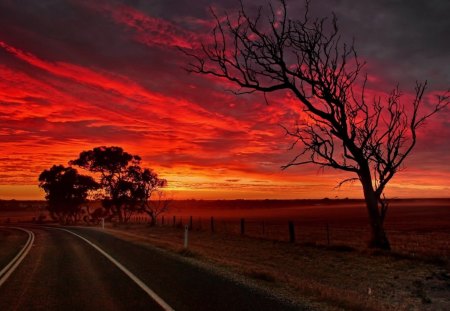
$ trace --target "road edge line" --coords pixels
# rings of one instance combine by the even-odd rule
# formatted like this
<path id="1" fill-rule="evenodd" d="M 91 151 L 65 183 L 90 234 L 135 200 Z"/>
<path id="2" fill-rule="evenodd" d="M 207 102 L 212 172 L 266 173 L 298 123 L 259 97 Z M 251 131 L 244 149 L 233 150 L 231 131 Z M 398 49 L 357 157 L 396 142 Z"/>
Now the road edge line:
<path id="1" fill-rule="evenodd" d="M 34 242 L 34 234 L 32 231 L 17 227 L 3 227 L 6 228 L 10 228 L 20 230 L 25 232 L 28 233 L 28 239 L 24 246 L 17 254 L 0 272 L 0 287 L 4 284 L 9 277 L 15 270 L 23 260 L 26 256 L 30 250 Z"/>
<path id="2" fill-rule="evenodd" d="M 74 235 L 83 240 L 99 252 L 114 264 L 143 290 L 156 302 L 166 311 L 176 311 L 168 304 L 159 296 L 142 281 L 135 275 L 119 262 L 106 252 L 98 246 L 92 242 L 82 236 L 67 229 L 59 228 L 52 227 L 52 229 L 56 229 L 60 230 L 65 231 L 73 235 Z"/>

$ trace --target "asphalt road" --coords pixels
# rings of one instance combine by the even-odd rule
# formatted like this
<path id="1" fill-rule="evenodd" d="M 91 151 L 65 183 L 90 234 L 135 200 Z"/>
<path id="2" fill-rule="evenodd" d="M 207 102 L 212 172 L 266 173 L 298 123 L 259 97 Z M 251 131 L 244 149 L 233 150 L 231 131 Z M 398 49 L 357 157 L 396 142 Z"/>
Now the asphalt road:
<path id="1" fill-rule="evenodd" d="M 0 227 L 0 270 L 8 264 L 15 256 L 20 250 L 27 240 L 27 234 L 23 231 L 12 228 L 4 227 Z"/>
<path id="2" fill-rule="evenodd" d="M 27 228 L 35 233 L 34 245 L 26 258 L 0 289 L 0 310 L 163 310 L 158 304 L 128 276 L 88 243 L 76 236 L 61 230 L 49 228 Z M 68 229 L 82 236 L 96 245 L 125 267 L 175 310 L 212 310 L 216 311 L 227 310 L 302 310 L 298 307 L 292 306 L 262 292 L 218 275 L 210 271 L 187 262 L 174 255 L 152 248 L 128 242 L 96 230 L 77 228 Z"/>

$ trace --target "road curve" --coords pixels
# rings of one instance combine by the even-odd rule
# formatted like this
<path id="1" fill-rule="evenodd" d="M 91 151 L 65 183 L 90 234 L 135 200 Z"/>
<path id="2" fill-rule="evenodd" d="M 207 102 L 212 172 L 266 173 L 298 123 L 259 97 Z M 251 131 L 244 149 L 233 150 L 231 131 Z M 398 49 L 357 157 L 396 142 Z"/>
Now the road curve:
<path id="1" fill-rule="evenodd" d="M 34 240 L 34 233 L 29 230 L 21 228 L 12 227 L 11 229 L 16 230 L 22 231 L 28 234 L 28 238 L 24 246 L 20 250 L 0 271 L 0 288 L 20 264 L 27 255 L 31 248 L 33 244 Z"/>
<path id="2" fill-rule="evenodd" d="M 35 235 L 35 243 L 28 255 L 21 264 L 0 289 L 0 310 L 93 310 L 162 310 L 160 306 L 143 291 L 127 276 L 96 250 L 77 237 L 59 230 L 40 228 L 31 228 Z"/>
<path id="3" fill-rule="evenodd" d="M 128 275 L 91 244 L 95 245 L 121 265 L 172 308 L 177 311 L 190 310 L 198 311 L 207 310 L 221 311 L 230 310 L 305 310 L 298 306 L 293 306 L 255 289 L 248 287 L 181 259 L 177 256 L 154 248 L 125 241 L 98 230 L 92 230 L 84 228 L 68 228 L 69 232 L 60 229 L 36 227 L 31 229 L 36 235 L 35 245 L 16 271 L 0 289 L 0 310 L 163 310 L 159 304 Z"/>
<path id="4" fill-rule="evenodd" d="M 145 292 L 157 303 L 161 306 L 164 311 L 174 311 L 174 309 L 169 305 L 151 289 L 135 275 L 131 272 L 119 262 L 106 252 L 98 246 L 87 239 L 78 234 L 66 229 L 59 228 L 56 230 L 61 230 L 69 233 L 79 238 L 84 241 L 104 256 L 113 264 L 123 272 L 138 286 Z"/>
<path id="5" fill-rule="evenodd" d="M 28 238 L 28 234 L 24 231 L 18 230 L 5 226 L 0 226 L 0 270 L 7 266 L 20 251 L 25 244 Z"/>
<path id="6" fill-rule="evenodd" d="M 177 311 L 201 311 L 205 310 L 224 311 L 256 310 L 263 311 L 306 310 L 306 308 L 289 304 L 254 288 L 245 286 L 240 283 L 216 274 L 197 265 L 192 264 L 175 255 L 157 249 L 153 247 L 128 242 L 101 231 L 84 228 L 70 228 L 70 230 L 81 235 L 96 244 L 119 261 L 151 288 Z"/>

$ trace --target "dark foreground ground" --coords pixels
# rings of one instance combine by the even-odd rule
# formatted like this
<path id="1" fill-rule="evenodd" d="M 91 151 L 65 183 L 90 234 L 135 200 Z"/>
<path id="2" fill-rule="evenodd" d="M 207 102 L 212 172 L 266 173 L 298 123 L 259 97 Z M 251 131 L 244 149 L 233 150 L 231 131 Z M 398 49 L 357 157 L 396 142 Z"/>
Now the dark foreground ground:
<path id="1" fill-rule="evenodd" d="M 108 224 L 106 229 L 92 228 L 117 237 L 145 249 L 160 248 L 182 261 L 220 275 L 219 279 L 233 279 L 232 283 L 249 284 L 259 292 L 277 295 L 279 301 L 295 301 L 301 310 L 305 304 L 316 310 L 450 310 L 450 200 L 446 199 L 428 200 L 397 200 L 392 203 L 386 225 L 393 248 L 393 253 L 372 252 L 364 247 L 368 232 L 366 224 L 367 217 L 361 201 L 341 200 L 292 201 L 285 205 L 270 201 L 190 201 L 178 202 L 165 217 L 165 225 L 151 228 L 143 222 L 141 215 L 134 223 L 123 226 Z M 19 248 L 17 244 L 26 237 L 18 233 L 0 231 L 0 264 L 4 264 Z M 39 211 L 33 206 L 22 205 L 25 209 L 11 209 L 0 211 L 0 226 L 8 217 L 14 225 L 21 225 L 19 221 L 30 221 Z M 170 278 L 156 278 L 156 288 L 160 282 L 172 286 L 168 279 L 180 278 L 165 269 L 166 260 L 162 258 L 164 269 L 150 261 L 148 265 L 153 266 L 149 282 L 154 278 L 154 273 L 169 274 Z M 189 236 L 189 248 L 187 252 L 183 247 L 183 228 L 192 215 L 194 227 Z M 287 220 L 295 220 L 297 239 L 295 243 L 287 243 Z M 239 235 L 241 217 L 246 219 L 244 236 Z M 221 300 L 226 305 L 234 293 L 227 293 Z M 210 231 L 210 219 L 215 216 L 215 233 Z M 91 237 L 102 244 L 100 232 Z M 325 224 L 329 224 L 330 234 L 328 244 Z M 109 245 L 112 252 L 119 248 L 115 242 Z M 67 293 L 71 292 L 70 285 L 60 287 Z M 77 254 L 75 250 L 65 246 L 66 252 Z M 191 288 L 191 280 L 183 283 L 183 287 Z M 51 234 L 46 231 L 36 235 L 38 242 L 40 235 Z M 46 239 L 57 248 L 60 243 Z M 176 227 L 171 223 L 174 215 L 177 221 Z M 59 287 L 50 282 L 52 291 Z M 91 293 L 103 292 L 94 288 Z"/>
<path id="2" fill-rule="evenodd" d="M 448 260 L 442 257 L 409 255 L 396 252 L 383 252 L 350 248 L 344 245 L 320 245 L 276 241 L 232 234 L 212 233 L 205 231 L 190 231 L 188 251 L 183 248 L 183 230 L 173 227 L 150 227 L 144 224 L 135 224 L 93 229 L 104 231 L 126 240 L 143 245 L 153 245 L 180 255 L 193 262 L 212 267 L 219 273 L 231 273 L 253 286 L 265 289 L 275 295 L 296 302 L 300 305 L 306 304 L 315 310 L 450 310 L 450 266 Z"/>
<path id="3" fill-rule="evenodd" d="M 69 233 L 55 228 L 46 228 L 30 226 L 25 227 L 36 234 L 34 246 L 19 267 L 0 288 L 0 310 L 161 310 L 160 306 L 153 300 L 127 276 L 102 255 L 84 241 Z M 183 256 L 177 256 L 150 246 L 130 242 L 96 230 L 77 228 L 69 229 L 83 236 L 100 247 L 128 269 L 156 293 L 175 310 L 303 310 L 300 305 L 295 306 L 279 300 L 264 292 L 216 274 L 206 269 L 183 260 Z M 1 264 L 5 263 L 25 240 L 27 235 L 10 228 L 0 228 Z"/>

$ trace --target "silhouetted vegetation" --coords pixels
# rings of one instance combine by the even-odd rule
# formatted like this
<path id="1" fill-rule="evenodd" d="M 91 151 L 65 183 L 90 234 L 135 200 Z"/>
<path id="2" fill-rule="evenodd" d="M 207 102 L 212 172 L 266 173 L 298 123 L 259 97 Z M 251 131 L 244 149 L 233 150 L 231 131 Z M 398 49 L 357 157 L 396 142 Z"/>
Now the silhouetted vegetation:
<path id="1" fill-rule="evenodd" d="M 153 226 L 157 224 L 157 220 L 160 215 L 168 211 L 170 205 L 173 201 L 167 198 L 164 192 L 157 190 L 157 197 L 151 200 L 147 200 L 143 201 L 143 210 L 150 218 L 150 225 Z M 152 193 L 156 188 L 156 190 L 161 186 L 153 187 Z M 150 188 L 151 190 L 151 183 Z"/>
<path id="2" fill-rule="evenodd" d="M 53 165 L 51 168 L 42 172 L 39 177 L 39 185 L 46 193 L 45 197 L 48 202 L 48 210 L 51 217 L 63 224 L 69 224 L 76 223 L 80 218 L 82 214 L 82 205 L 87 202 L 87 198 L 90 191 L 98 189 L 99 185 L 92 177 L 79 174 L 77 170 L 73 168 L 60 165 Z"/>
<path id="3" fill-rule="evenodd" d="M 161 189 L 167 185 L 167 181 L 158 177 L 156 173 L 150 169 L 140 167 L 141 157 L 126 152 L 120 147 L 109 147 L 101 146 L 88 151 L 81 152 L 78 158 L 69 162 L 69 164 L 78 166 L 92 173 L 94 177 L 79 174 L 76 169 L 59 165 L 43 171 L 39 177 L 39 185 L 46 192 L 47 208 L 52 218 L 64 224 L 76 223 L 82 218 L 87 223 L 99 223 L 102 218 L 113 220 L 123 223 L 127 222 L 134 213 L 145 213 L 149 215 L 152 225 L 156 224 L 156 217 L 167 210 L 170 200 L 166 199 Z M 92 200 L 100 200 L 103 207 L 98 207 L 90 213 L 88 202 L 88 198 Z M 150 201 L 151 196 L 157 192 L 157 199 Z"/>
<path id="4" fill-rule="evenodd" d="M 385 187 L 399 170 L 416 143 L 416 132 L 426 120 L 449 104 L 449 95 L 438 96 L 428 112 L 420 112 L 427 83 L 417 83 L 414 97 L 406 106 L 401 100 L 402 94 L 396 86 L 384 102 L 379 96 L 369 101 L 366 94 L 367 76 L 361 75 L 365 63 L 360 61 L 353 45 L 342 42 L 336 17 L 328 18 L 311 18 L 306 0 L 305 14 L 295 19 L 289 17 L 285 1 L 281 0 L 279 10 L 270 5 L 255 12 L 249 12 L 242 4 L 236 18 L 229 16 L 219 17 L 213 12 L 217 22 L 212 34 L 212 44 L 203 44 L 200 50 L 183 50 L 192 60 L 188 68 L 189 72 L 211 75 L 231 81 L 239 88 L 236 94 L 246 94 L 256 92 L 266 93 L 281 90 L 290 91 L 299 102 L 299 109 L 304 118 L 293 130 L 286 128 L 286 133 L 296 139 L 291 148 L 300 146 L 301 152 L 285 167 L 312 164 L 342 170 L 357 175 L 340 183 L 360 181 L 362 187 L 371 227 L 370 247 L 385 249 L 391 249 L 384 228 L 384 221 L 389 206 L 384 194 Z"/>
<path id="5" fill-rule="evenodd" d="M 154 192 L 158 191 L 167 184 L 166 180 L 158 178 L 158 175 L 150 169 L 140 167 L 141 158 L 124 151 L 121 147 L 109 147 L 101 146 L 88 151 L 81 152 L 78 158 L 69 162 L 71 165 L 75 165 L 83 168 L 97 175 L 101 186 L 101 191 L 98 195 L 101 197 L 103 206 L 110 218 L 115 218 L 121 223 L 127 222 L 133 213 L 140 212 L 147 212 L 153 221 L 152 215 L 154 210 L 149 200 Z"/>

